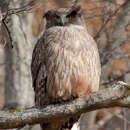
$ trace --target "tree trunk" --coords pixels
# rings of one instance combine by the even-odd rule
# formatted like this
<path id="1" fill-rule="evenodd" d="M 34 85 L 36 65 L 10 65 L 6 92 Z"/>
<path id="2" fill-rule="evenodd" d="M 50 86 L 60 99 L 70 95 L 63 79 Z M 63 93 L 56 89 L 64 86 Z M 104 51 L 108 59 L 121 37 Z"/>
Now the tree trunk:
<path id="1" fill-rule="evenodd" d="M 34 95 L 32 87 L 31 75 L 30 70 L 30 66 L 32 51 L 33 47 L 34 39 L 32 35 L 32 25 L 31 27 L 32 19 L 32 14 L 30 13 L 28 14 L 12 15 L 9 24 L 9 30 L 10 30 L 13 41 L 14 48 L 12 49 L 8 46 L 5 47 L 5 60 L 6 64 L 5 71 L 5 101 L 4 99 L 5 104 L 4 108 L 15 108 L 28 107 L 34 105 Z M 25 1 L 13 0 L 12 0 L 11 4 L 11 8 L 14 8 L 22 6 L 22 5 L 24 2 Z"/>

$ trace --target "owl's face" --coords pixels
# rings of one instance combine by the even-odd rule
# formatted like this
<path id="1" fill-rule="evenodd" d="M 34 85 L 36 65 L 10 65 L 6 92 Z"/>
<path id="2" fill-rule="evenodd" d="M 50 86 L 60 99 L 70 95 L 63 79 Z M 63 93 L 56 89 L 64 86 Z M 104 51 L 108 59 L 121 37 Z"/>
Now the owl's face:
<path id="1" fill-rule="evenodd" d="M 81 10 L 80 6 L 75 6 L 77 7 L 66 8 L 62 8 L 55 10 L 50 10 L 46 13 L 45 13 L 44 17 L 45 17 L 47 21 L 46 26 L 46 28 L 49 28 L 55 26 L 65 26 L 76 25 L 80 25 L 84 26 L 84 22 L 82 17 Z"/>

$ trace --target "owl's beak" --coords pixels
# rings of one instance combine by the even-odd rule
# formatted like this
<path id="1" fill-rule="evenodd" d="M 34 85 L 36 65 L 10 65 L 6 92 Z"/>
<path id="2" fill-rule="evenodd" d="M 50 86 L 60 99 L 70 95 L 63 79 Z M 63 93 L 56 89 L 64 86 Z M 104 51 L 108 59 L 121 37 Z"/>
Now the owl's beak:
<path id="1" fill-rule="evenodd" d="M 67 22 L 67 21 L 66 17 L 61 17 L 60 22 L 60 23 L 62 26 L 66 24 Z"/>

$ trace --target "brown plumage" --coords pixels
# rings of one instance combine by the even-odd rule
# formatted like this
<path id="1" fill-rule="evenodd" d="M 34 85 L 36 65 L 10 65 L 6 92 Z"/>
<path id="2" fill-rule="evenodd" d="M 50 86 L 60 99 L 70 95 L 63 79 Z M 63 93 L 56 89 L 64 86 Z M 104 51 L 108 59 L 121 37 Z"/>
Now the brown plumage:
<path id="1" fill-rule="evenodd" d="M 100 71 L 101 71 L 100 67 L 100 63 L 98 51 L 96 43 L 93 39 L 88 33 L 84 23 L 83 17 L 81 13 L 81 9 L 78 7 L 72 7 L 70 8 L 63 8 L 56 10 L 51 10 L 46 13 L 44 17 L 46 17 L 47 21 L 46 28 L 43 34 L 38 41 L 35 46 L 32 57 L 31 69 L 32 75 L 33 85 L 35 93 L 35 102 L 37 106 L 48 105 L 46 104 L 51 104 L 63 101 L 70 100 L 74 97 L 77 98 L 86 96 L 90 93 L 97 91 L 99 88 Z"/>

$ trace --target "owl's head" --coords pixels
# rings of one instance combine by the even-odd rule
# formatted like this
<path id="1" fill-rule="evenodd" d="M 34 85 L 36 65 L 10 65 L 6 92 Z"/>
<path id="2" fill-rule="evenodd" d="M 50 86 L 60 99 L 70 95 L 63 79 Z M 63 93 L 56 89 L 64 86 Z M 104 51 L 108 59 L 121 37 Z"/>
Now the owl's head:
<path id="1" fill-rule="evenodd" d="M 44 17 L 45 17 L 47 22 L 46 24 L 46 28 L 49 28 L 55 26 L 65 26 L 76 25 L 80 25 L 84 26 L 84 21 L 82 15 L 81 7 L 79 6 L 73 6 L 69 8 L 62 8 L 55 10 L 49 10 L 49 11 L 45 13 Z"/>

